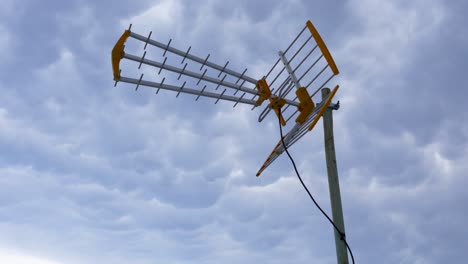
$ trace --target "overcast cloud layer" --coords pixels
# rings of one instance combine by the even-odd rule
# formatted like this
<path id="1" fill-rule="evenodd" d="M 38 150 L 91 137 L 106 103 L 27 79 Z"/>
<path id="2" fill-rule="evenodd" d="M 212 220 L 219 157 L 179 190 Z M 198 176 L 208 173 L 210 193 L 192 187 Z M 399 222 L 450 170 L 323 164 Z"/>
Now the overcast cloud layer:
<path id="1" fill-rule="evenodd" d="M 467 81 L 468 35 L 467 2 L 434 0 L 398 1 L 351 0 L 347 1 L 188 1 L 176 0 L 148 1 L 24 1 L 2 0 L 0 4 L 0 191 L 0 263 L 15 264 L 142 263 L 335 263 L 333 230 L 308 199 L 286 158 L 282 156 L 257 179 L 255 173 L 279 138 L 277 122 L 273 115 L 262 123 L 257 122 L 258 110 L 251 113 L 250 108 L 221 102 L 215 105 L 208 101 L 194 102 L 193 97 L 162 92 L 157 96 L 149 89 L 137 90 L 126 84 L 113 88 L 110 52 L 119 36 L 132 22 L 134 31 L 144 35 L 151 31 L 153 37 L 163 42 L 172 38 L 174 46 L 185 49 L 191 44 L 193 53 L 203 56 L 208 53 L 219 63 L 230 59 L 232 67 L 241 71 L 247 66 L 251 75 L 259 79 L 276 59 L 277 51 L 285 48 L 307 19 L 311 19 L 328 45 L 341 71 L 339 82 L 342 87 L 337 95 L 342 107 L 334 113 L 336 147 L 347 235 L 358 263 L 458 263 L 466 258 L 467 241 L 468 199 L 468 132 Z M 326 211 L 330 212 L 322 132 L 320 127 L 301 140 L 291 151 L 306 182 Z"/>

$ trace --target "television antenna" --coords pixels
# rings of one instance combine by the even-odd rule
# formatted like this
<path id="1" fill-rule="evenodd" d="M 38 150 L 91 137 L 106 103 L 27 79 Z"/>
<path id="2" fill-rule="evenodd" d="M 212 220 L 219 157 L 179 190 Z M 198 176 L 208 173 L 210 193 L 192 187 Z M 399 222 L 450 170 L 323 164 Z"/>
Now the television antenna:
<path id="1" fill-rule="evenodd" d="M 118 40 L 112 51 L 112 64 L 115 86 L 121 82 L 135 85 L 135 90 L 144 87 L 156 89 L 156 95 L 162 90 L 173 91 L 177 97 L 181 94 L 192 94 L 198 101 L 201 97 L 215 99 L 215 104 L 221 101 L 231 101 L 234 108 L 239 104 L 251 105 L 253 110 L 264 105 L 257 120 L 261 123 L 270 112 L 275 112 L 281 126 L 288 128 L 288 131 L 276 145 L 256 174 L 257 177 L 285 151 L 296 143 L 307 133 L 313 129 L 321 117 L 324 116 L 325 148 L 333 217 L 335 228 L 335 240 L 338 264 L 348 263 L 347 246 L 344 237 L 344 224 L 334 149 L 332 119 L 331 110 L 340 108 L 338 103 L 331 102 L 340 86 L 336 85 L 331 91 L 327 87 L 339 71 L 325 43 L 312 23 L 308 20 L 304 27 L 284 51 L 277 52 L 279 57 L 267 73 L 259 79 L 249 76 L 246 68 L 242 71 L 236 71 L 229 66 L 229 61 L 223 64 L 218 64 L 210 60 L 210 53 L 205 57 L 200 57 L 190 53 L 191 49 L 181 50 L 171 45 L 172 39 L 165 43 L 152 39 L 152 31 L 146 36 L 131 31 L 131 24 Z M 143 54 L 139 56 L 125 51 L 125 45 L 127 41 L 143 47 Z M 125 77 L 120 66 L 123 61 L 129 65 L 138 65 L 138 70 L 145 71 L 135 77 L 127 77 L 135 74 L 135 68 L 129 68 L 129 75 Z M 157 59 L 148 59 L 147 52 L 149 47 L 159 50 L 162 56 Z M 316 98 L 322 89 L 322 100 Z"/>

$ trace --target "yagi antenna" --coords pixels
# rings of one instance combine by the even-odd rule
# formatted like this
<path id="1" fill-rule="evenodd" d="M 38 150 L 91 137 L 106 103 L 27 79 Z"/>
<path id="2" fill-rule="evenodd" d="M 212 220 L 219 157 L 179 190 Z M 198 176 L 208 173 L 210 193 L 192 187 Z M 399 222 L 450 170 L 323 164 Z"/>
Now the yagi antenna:
<path id="1" fill-rule="evenodd" d="M 290 126 L 289 132 L 285 134 L 283 139 L 287 148 L 293 145 L 308 132 L 312 130 L 330 103 L 339 86 L 335 86 L 331 93 L 318 104 L 314 104 L 315 95 L 331 81 L 339 72 L 337 67 L 330 53 L 321 37 L 311 22 L 307 21 L 304 27 L 285 50 L 278 52 L 278 59 L 265 75 L 260 78 L 256 78 L 249 76 L 247 68 L 240 72 L 231 68 L 228 61 L 223 64 L 218 64 L 210 60 L 210 53 L 205 57 L 200 57 L 191 53 L 192 46 L 182 50 L 172 46 L 172 39 L 165 43 L 152 39 L 152 32 L 145 36 L 131 31 L 131 27 L 125 31 L 115 45 L 112 51 L 112 64 L 115 83 L 122 82 L 134 85 L 136 90 L 142 87 L 155 88 L 157 95 L 161 89 L 175 92 L 176 98 L 181 94 L 192 94 L 197 101 L 200 97 L 212 98 L 215 104 L 221 101 L 231 101 L 234 107 L 240 103 L 250 105 L 254 109 L 260 106 L 264 106 L 257 120 L 261 123 L 272 110 L 280 120 L 282 126 Z M 256 175 L 258 176 L 280 155 L 285 151 L 280 140 Z M 124 76 L 120 67 L 123 61 L 129 66 L 133 63 L 136 67 L 128 71 L 134 74 L 136 68 L 141 71 L 136 77 Z M 141 56 L 126 51 L 124 45 L 127 41 L 133 44 L 141 44 L 143 51 Z M 150 51 L 155 53 L 154 59 L 150 59 Z M 160 49 L 159 53 L 153 50 Z"/>
<path id="2" fill-rule="evenodd" d="M 264 76 L 256 79 L 248 75 L 246 67 L 241 73 L 231 67 L 228 61 L 222 64 L 218 64 L 210 60 L 210 53 L 205 58 L 191 54 L 192 46 L 182 50 L 171 45 L 172 39 L 164 43 L 151 38 L 152 32 L 145 36 L 132 32 L 130 26 L 119 39 L 112 51 L 112 64 L 115 83 L 122 82 L 134 85 L 136 91 L 140 87 L 156 88 L 156 95 L 161 90 L 175 91 L 175 98 L 182 94 L 192 94 L 197 101 L 201 97 L 213 99 L 215 104 L 221 101 L 231 101 L 234 107 L 240 103 L 252 106 L 252 110 L 263 105 L 263 110 L 259 113 L 258 121 L 262 122 L 272 110 L 279 120 L 282 137 L 259 170 L 256 175 L 258 176 L 284 152 L 302 138 L 305 134 L 313 129 L 322 116 L 324 121 L 325 148 L 333 221 L 317 204 L 305 185 L 303 185 L 314 202 L 335 228 L 335 240 L 338 263 L 348 263 L 347 250 L 348 248 L 354 264 L 354 258 L 351 250 L 346 242 L 334 147 L 331 109 L 338 109 L 340 103 L 334 104 L 330 103 L 340 86 L 330 84 L 334 77 L 340 73 L 329 51 L 321 37 L 311 22 L 307 21 L 304 27 L 285 50 L 279 51 L 277 60 Z M 144 48 L 141 56 L 125 51 L 124 44 L 130 40 Z M 126 66 L 134 66 L 128 71 L 132 77 L 123 76 L 120 66 L 122 60 L 126 62 Z M 150 48 L 158 49 L 159 59 L 150 59 Z M 322 99 L 320 101 L 316 95 L 321 89 Z M 288 128 L 288 132 L 283 135 L 283 126 Z M 326 86 L 334 87 L 331 92 Z M 299 179 L 303 182 L 296 168 Z"/>

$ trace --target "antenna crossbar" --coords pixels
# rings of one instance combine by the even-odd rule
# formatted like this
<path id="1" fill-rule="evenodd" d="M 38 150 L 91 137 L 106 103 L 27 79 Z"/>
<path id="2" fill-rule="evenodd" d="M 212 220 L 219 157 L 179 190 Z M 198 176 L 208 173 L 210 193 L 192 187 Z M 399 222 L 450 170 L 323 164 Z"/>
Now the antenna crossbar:
<path id="1" fill-rule="evenodd" d="M 133 38 L 141 41 L 146 42 L 150 45 L 163 49 L 180 56 L 183 57 L 185 56 L 186 58 L 201 64 L 212 68 L 244 80 L 252 84 L 256 84 L 257 80 L 246 75 L 214 63 L 194 55 L 190 54 L 189 53 L 167 45 L 162 43 L 155 40 L 149 39 L 146 37 L 131 31 L 129 36 Z"/>
<path id="2" fill-rule="evenodd" d="M 179 93 L 183 93 L 195 95 L 200 95 L 206 97 L 223 100 L 242 103 L 251 105 L 255 105 L 256 101 L 222 94 L 205 91 L 201 91 L 196 89 L 188 88 L 177 86 L 149 81 L 132 78 L 122 76 L 119 81 L 132 84 L 135 84 L 139 86 L 143 86 L 172 91 Z"/>
<path id="3" fill-rule="evenodd" d="M 200 74 L 192 71 L 186 70 L 167 64 L 147 59 L 143 59 L 137 56 L 131 54 L 125 53 L 123 58 L 133 61 L 145 64 L 151 66 L 170 71 L 192 77 L 196 79 L 201 80 L 207 81 L 218 85 L 222 85 L 230 88 L 235 89 L 255 95 L 259 95 L 258 90 L 253 89 L 242 86 L 229 82 L 215 78 L 209 77 L 204 74 Z"/>
<path id="4" fill-rule="evenodd" d="M 295 84 L 296 88 L 300 88 L 301 86 L 298 79 L 290 65 L 290 63 L 286 58 L 283 52 L 281 51 L 280 50 L 279 55 L 289 75 L 289 77 L 294 84 Z"/>

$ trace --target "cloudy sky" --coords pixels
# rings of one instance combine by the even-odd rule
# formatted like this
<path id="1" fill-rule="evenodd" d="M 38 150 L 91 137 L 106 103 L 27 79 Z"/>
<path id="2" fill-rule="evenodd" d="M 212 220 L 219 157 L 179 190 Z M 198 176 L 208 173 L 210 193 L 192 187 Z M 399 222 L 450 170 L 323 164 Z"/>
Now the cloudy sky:
<path id="1" fill-rule="evenodd" d="M 342 107 L 334 113 L 336 147 L 347 235 L 358 263 L 453 263 L 465 258 L 468 245 L 468 195 L 465 189 L 468 184 L 468 132 L 467 81 L 468 35 L 467 2 L 434 0 L 396 1 L 351 0 L 347 1 L 219 1 L 211 0 L 193 1 L 173 0 L 151 1 L 69 1 L 1 0 L 0 8 L 0 262 L 8 264 L 154 263 L 335 263 L 333 229 L 311 203 L 294 174 L 288 159 L 283 155 L 257 179 L 255 173 L 280 136 L 274 116 L 257 123 L 259 111 L 222 102 L 215 105 L 206 101 L 195 102 L 189 95 L 177 97 L 168 92 L 156 95 L 149 88 L 137 90 L 126 84 L 113 87 L 110 52 L 118 38 L 131 22 L 135 31 L 165 42 L 171 37 L 175 46 L 185 50 L 190 44 L 194 53 L 204 56 L 208 53 L 220 64 L 228 60 L 241 71 L 246 67 L 259 79 L 277 58 L 277 51 L 284 48 L 310 18 L 327 43 L 341 72 L 338 82 L 342 87 L 337 95 Z M 320 126 L 291 149 L 304 179 L 326 211 L 330 211 L 323 147 L 323 133 Z"/>

